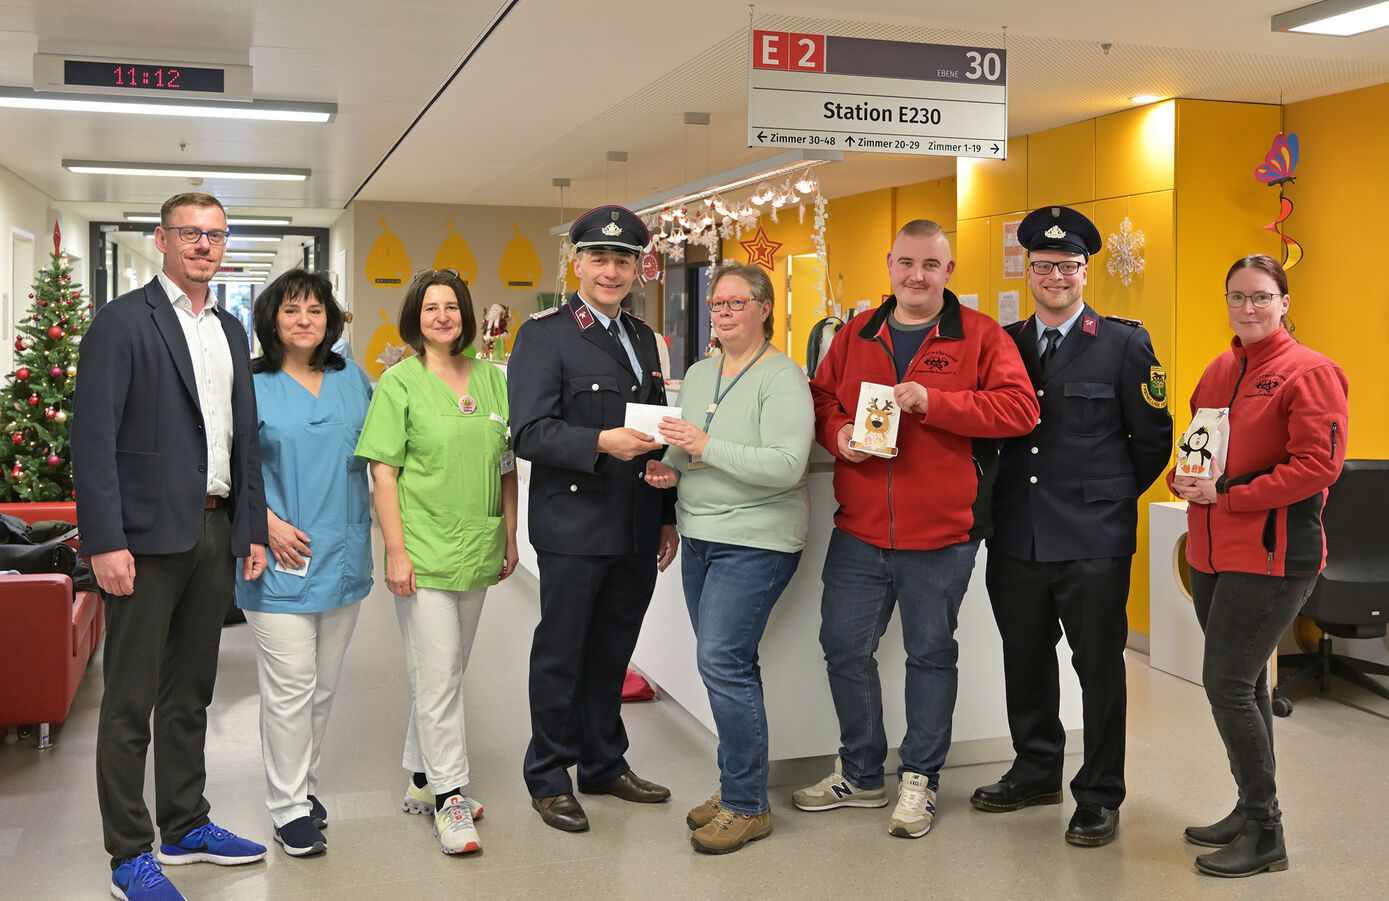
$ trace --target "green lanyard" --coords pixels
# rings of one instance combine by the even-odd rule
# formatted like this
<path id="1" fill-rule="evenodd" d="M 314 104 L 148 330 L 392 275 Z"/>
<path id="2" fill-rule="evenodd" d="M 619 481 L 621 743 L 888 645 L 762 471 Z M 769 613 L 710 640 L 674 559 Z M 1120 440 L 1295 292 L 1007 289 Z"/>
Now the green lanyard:
<path id="1" fill-rule="evenodd" d="M 765 340 L 762 347 L 749 363 L 744 366 L 732 380 L 728 388 L 720 391 L 722 375 L 722 363 L 718 366 L 714 396 L 714 400 L 706 409 L 706 420 L 702 430 L 707 434 L 710 423 L 721 401 L 734 387 L 741 378 L 760 358 L 766 351 L 770 345 L 770 340 Z"/>

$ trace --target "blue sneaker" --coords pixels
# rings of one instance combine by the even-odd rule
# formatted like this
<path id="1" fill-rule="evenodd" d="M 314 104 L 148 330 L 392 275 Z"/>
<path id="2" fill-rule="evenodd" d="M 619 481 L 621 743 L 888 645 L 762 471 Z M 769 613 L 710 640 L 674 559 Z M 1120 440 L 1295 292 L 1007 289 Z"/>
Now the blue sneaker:
<path id="1" fill-rule="evenodd" d="M 149 852 L 123 860 L 112 873 L 111 895 L 124 901 L 184 901 L 184 897 L 162 873 L 162 869 Z"/>
<path id="2" fill-rule="evenodd" d="M 201 862 L 208 862 L 220 865 L 238 865 L 258 861 L 264 858 L 267 850 L 265 846 L 240 837 L 209 822 L 189 832 L 178 844 L 161 843 L 158 858 L 164 865 L 178 865 Z"/>
<path id="3" fill-rule="evenodd" d="M 310 816 L 315 827 L 321 830 L 326 828 L 327 824 L 327 811 L 323 804 L 314 795 L 310 794 L 306 797 L 310 803 Z"/>

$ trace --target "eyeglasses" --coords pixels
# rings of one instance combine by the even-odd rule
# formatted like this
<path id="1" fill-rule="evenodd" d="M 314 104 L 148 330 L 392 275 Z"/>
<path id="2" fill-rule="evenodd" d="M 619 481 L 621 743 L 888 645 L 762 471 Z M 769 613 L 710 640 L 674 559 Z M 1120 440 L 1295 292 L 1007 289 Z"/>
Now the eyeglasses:
<path id="1" fill-rule="evenodd" d="M 204 231 L 192 226 L 182 227 L 162 226 L 158 226 L 166 231 L 176 232 L 180 240 L 185 243 L 196 244 L 205 235 L 211 245 L 220 246 L 226 244 L 230 233 L 225 230 Z"/>
<path id="2" fill-rule="evenodd" d="M 451 277 L 456 278 L 461 280 L 461 274 L 455 269 L 450 268 L 442 269 L 426 269 L 416 270 L 412 275 L 412 280 L 424 277 L 429 277 L 438 274 Z"/>
<path id="3" fill-rule="evenodd" d="M 1273 294 L 1266 292 L 1258 292 L 1248 295 L 1237 292 L 1230 292 L 1225 295 L 1227 305 L 1232 308 L 1240 308 L 1244 306 L 1246 301 L 1251 301 L 1255 308 L 1261 309 L 1266 308 L 1276 299 L 1286 295 L 1280 294 Z"/>
<path id="4" fill-rule="evenodd" d="M 707 305 L 711 312 L 718 312 L 723 310 L 726 304 L 728 309 L 734 312 L 739 312 L 745 309 L 748 303 L 759 302 L 753 298 L 731 298 L 726 300 L 722 299 L 708 300 Z"/>
<path id="5" fill-rule="evenodd" d="M 1041 276 L 1049 275 L 1055 269 L 1065 276 L 1075 275 L 1085 263 L 1081 261 L 1069 261 L 1055 262 L 1040 260 L 1036 260 L 1029 263 L 1032 273 Z"/>

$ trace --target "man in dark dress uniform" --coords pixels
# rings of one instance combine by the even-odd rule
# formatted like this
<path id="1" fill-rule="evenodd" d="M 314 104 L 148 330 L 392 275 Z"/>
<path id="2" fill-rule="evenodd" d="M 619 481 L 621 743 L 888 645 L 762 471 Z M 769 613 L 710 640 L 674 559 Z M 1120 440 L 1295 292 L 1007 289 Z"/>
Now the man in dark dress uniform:
<path id="1" fill-rule="evenodd" d="M 574 795 L 568 768 L 577 763 L 580 792 L 612 795 L 633 802 L 667 801 L 670 790 L 635 776 L 624 757 L 629 744 L 620 715 L 621 686 L 658 573 L 672 561 L 677 547 L 673 491 L 653 489 L 642 479 L 648 462 L 658 460 L 663 449 L 648 435 L 623 426 L 626 403 L 666 404 L 654 332 L 643 322 L 620 308 L 637 275 L 637 258 L 651 238 L 638 216 L 618 206 L 594 209 L 575 221 L 569 236 L 578 254 L 573 267 L 581 285 L 565 306 L 536 315 L 520 329 L 508 366 L 511 425 L 516 455 L 532 462 L 529 484 L 529 536 L 539 562 L 541 618 L 533 637 L 529 687 L 532 739 L 525 756 L 524 775 L 535 806 L 545 824 L 567 831 L 587 831 L 589 820 Z"/>
<path id="2" fill-rule="evenodd" d="M 995 493 L 995 535 L 989 542 L 986 582 L 1003 643 L 1007 708 L 1016 761 L 999 782 L 975 790 L 970 802 L 978 809 L 997 812 L 1060 802 L 1065 733 L 1059 718 L 1059 682 L 1055 647 L 1064 629 L 1083 693 L 1084 760 L 1070 787 L 1078 805 L 1065 835 L 1067 842 L 1087 847 L 1112 842 L 1124 794 L 1126 692 L 1123 654 L 1128 632 L 1126 609 L 1132 556 L 1136 548 L 1137 497 L 1164 471 L 1172 449 L 1172 421 L 1166 405 L 1165 374 L 1140 323 L 1099 315 L 1083 301 L 1088 258 L 1103 246 L 1098 230 L 1083 214 L 1065 207 L 1045 207 L 1028 214 L 1018 228 L 1018 240 L 1029 253 L 1028 283 L 1036 302 L 1036 315 L 1007 327 L 1030 374 L 1042 410 L 1033 433 L 1004 441 Z"/>

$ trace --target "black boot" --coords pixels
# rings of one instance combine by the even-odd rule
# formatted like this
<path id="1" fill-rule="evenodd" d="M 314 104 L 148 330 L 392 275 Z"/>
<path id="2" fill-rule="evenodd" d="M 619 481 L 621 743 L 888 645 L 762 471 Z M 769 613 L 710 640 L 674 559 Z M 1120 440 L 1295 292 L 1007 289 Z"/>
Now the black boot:
<path id="1" fill-rule="evenodd" d="M 1216 852 L 1199 856 L 1195 859 L 1195 865 L 1200 872 L 1221 877 L 1246 877 L 1265 871 L 1280 871 L 1288 869 L 1288 862 L 1281 825 L 1268 828 L 1254 821 L 1247 821 L 1236 838 L 1227 846 Z"/>
<path id="2" fill-rule="evenodd" d="M 1240 833 L 1247 819 L 1237 808 L 1219 821 L 1207 826 L 1187 826 L 1184 831 L 1184 838 L 1189 843 L 1206 847 L 1223 847 L 1231 843 Z"/>

